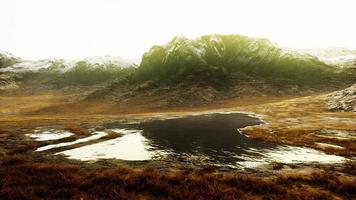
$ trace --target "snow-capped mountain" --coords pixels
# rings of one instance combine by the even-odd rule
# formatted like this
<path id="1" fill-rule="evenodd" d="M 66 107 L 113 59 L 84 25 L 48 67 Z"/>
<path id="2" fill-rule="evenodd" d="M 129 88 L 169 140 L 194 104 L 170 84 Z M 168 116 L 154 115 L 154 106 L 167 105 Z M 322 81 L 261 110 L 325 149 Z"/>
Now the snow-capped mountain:
<path id="1" fill-rule="evenodd" d="M 44 69 L 56 68 L 56 70 L 61 71 L 65 71 L 70 68 L 74 66 L 76 62 L 74 61 L 67 61 L 59 59 L 44 59 L 42 60 L 34 60 L 36 61 L 30 60 L 24 60 L 9 66 L 5 68 L 0 69 L 0 72 L 15 72 L 34 71 L 38 71 Z"/>
<path id="2" fill-rule="evenodd" d="M 123 67 L 128 67 L 133 64 L 138 64 L 139 62 L 138 60 L 130 59 L 125 59 L 121 57 L 117 56 L 112 56 L 106 55 L 104 56 L 96 56 L 88 57 L 82 60 L 90 64 L 111 64 Z"/>
<path id="3" fill-rule="evenodd" d="M 18 57 L 17 57 L 10 53 L 2 51 L 0 51 L 0 71 L 2 67 L 3 68 L 4 68 L 14 64 L 20 61 L 21 59 Z"/>
<path id="4" fill-rule="evenodd" d="M 58 59 L 54 58 L 38 60 L 22 60 L 8 53 L 6 54 L 0 53 L 0 58 L 3 58 L 5 60 L 12 60 L 16 58 L 16 62 L 7 65 L 0 68 L 0 72 L 17 72 L 32 71 L 47 70 L 51 70 L 59 72 L 64 72 L 76 66 L 77 62 L 84 62 L 91 66 L 91 67 L 106 66 L 108 65 L 115 66 L 122 68 L 128 67 L 139 62 L 135 60 L 124 59 L 120 57 L 110 56 L 104 56 L 88 57 L 82 60 L 74 60 Z"/>
<path id="5" fill-rule="evenodd" d="M 341 66 L 344 67 L 351 67 L 356 66 L 356 50 L 352 50 L 345 48 L 336 48 L 328 47 L 330 48 L 312 49 L 300 49 L 297 51 L 307 53 L 317 57 L 324 62 L 328 64 Z"/>

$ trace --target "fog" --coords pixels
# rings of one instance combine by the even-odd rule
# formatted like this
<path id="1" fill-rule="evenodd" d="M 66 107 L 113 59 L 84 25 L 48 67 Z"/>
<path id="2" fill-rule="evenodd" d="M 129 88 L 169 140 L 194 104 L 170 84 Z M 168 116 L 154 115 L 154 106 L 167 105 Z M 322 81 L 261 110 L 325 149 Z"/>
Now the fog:
<path id="1" fill-rule="evenodd" d="M 259 0 L 240 1 L 234 0 L 197 0 L 193 1 L 185 0 L 129 0 L 125 1 L 117 0 L 30 0 L 0 0 L 1 12 L 0 50 L 7 51 L 24 58 L 31 59 L 36 59 L 52 57 L 75 59 L 91 56 L 116 55 L 128 58 L 138 58 L 154 44 L 164 44 L 176 36 L 181 35 L 191 38 L 213 33 L 224 34 L 242 34 L 247 36 L 268 38 L 282 47 L 301 48 L 330 47 L 346 47 L 356 49 L 356 31 L 353 22 L 356 18 L 355 6 L 356 2 L 351 0 L 315 0 L 311 1 L 303 0 L 294 1 L 288 0 L 273 0 L 269 1 Z"/>

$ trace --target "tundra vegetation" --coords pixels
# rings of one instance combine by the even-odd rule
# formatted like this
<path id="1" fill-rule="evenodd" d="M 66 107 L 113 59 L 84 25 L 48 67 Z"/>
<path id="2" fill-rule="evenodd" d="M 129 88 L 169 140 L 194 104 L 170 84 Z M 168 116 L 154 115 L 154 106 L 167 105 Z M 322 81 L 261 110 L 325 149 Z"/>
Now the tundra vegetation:
<path id="1" fill-rule="evenodd" d="M 252 38 L 240 35 L 207 35 L 196 39 L 177 37 L 164 45 L 154 46 L 143 55 L 140 63 L 92 62 L 86 59 L 70 63 L 60 59 L 43 60 L 44 66 L 31 70 L 23 68 L 25 61 L 10 54 L 0 54 L 0 199 L 356 199 L 356 189 L 355 90 L 356 74 L 353 60 L 340 64 L 327 63 L 313 51 L 301 51 L 282 49 L 267 39 Z M 346 157 L 349 161 L 343 164 L 317 165 L 271 163 L 265 168 L 250 170 L 225 169 L 218 166 L 193 166 L 188 164 L 156 162 L 129 162 L 114 160 L 103 160 L 95 162 L 74 161 L 43 152 L 33 152 L 36 148 L 61 141 L 72 141 L 90 135 L 89 129 L 104 130 L 103 123 L 118 120 L 127 122 L 201 113 L 232 110 L 254 112 L 269 124 L 241 128 L 241 133 L 262 141 L 313 148 L 332 154 Z M 35 142 L 23 136 L 38 127 L 52 127 L 73 132 L 72 136 L 51 142 Z M 98 141 L 122 137 L 113 133 L 87 144 L 92 144 Z M 353 51 L 342 50 L 342 55 Z"/>

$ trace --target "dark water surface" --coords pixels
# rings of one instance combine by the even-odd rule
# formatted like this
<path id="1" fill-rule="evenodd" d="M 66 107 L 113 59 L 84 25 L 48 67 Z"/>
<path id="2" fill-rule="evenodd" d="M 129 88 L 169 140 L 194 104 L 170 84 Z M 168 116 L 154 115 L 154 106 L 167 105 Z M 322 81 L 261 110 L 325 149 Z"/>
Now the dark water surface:
<path id="1" fill-rule="evenodd" d="M 216 113 L 214 114 L 200 115 L 169 119 L 147 121 L 134 124 L 129 124 L 115 123 L 105 124 L 105 127 L 124 135 L 118 138 L 61 152 L 58 154 L 64 154 L 70 158 L 84 160 L 93 160 L 107 158 L 114 158 L 126 160 L 150 160 L 154 159 L 177 160 L 187 162 L 197 162 L 201 163 L 222 165 L 236 167 L 253 167 L 257 165 L 273 161 L 286 163 L 305 162 L 339 162 L 343 160 L 342 157 L 327 155 L 323 153 L 312 149 L 273 144 L 266 142 L 254 140 L 240 133 L 238 129 L 248 126 L 262 124 L 263 122 L 257 118 L 241 113 Z"/>
<path id="2" fill-rule="evenodd" d="M 163 120 L 159 120 L 141 123 L 137 127 L 138 129 L 143 130 L 142 135 L 148 139 L 149 146 L 162 151 L 167 151 L 171 153 L 176 157 L 185 157 L 193 155 L 218 163 L 228 163 L 233 164 L 244 159 L 237 156 L 240 155 L 255 154 L 249 150 L 254 149 L 260 149 L 273 148 L 273 145 L 251 139 L 240 133 L 238 129 L 248 126 L 261 124 L 262 123 L 259 119 L 240 113 L 233 113 L 231 114 L 215 114 L 192 116 L 181 118 Z"/>

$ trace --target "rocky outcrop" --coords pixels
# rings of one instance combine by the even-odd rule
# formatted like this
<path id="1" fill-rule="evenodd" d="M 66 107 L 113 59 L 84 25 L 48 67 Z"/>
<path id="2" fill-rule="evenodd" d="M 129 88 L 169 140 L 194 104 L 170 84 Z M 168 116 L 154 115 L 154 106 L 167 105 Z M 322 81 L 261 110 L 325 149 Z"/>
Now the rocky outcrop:
<path id="1" fill-rule="evenodd" d="M 100 68 L 104 67 L 111 68 L 115 67 L 120 68 L 126 68 L 138 62 L 134 60 L 127 60 L 120 57 L 108 56 L 88 57 L 82 60 L 71 60 L 52 58 L 48 59 L 36 60 L 13 60 L 11 65 L 9 56 L 4 57 L 5 54 L 0 54 L 0 68 L 0 72 L 25 72 L 32 71 L 30 72 L 49 71 L 54 72 L 63 73 L 76 67 L 85 65 L 89 68 Z"/>
<path id="2" fill-rule="evenodd" d="M 310 54 L 317 57 L 324 62 L 328 64 L 337 66 L 345 68 L 355 68 L 356 66 L 356 50 L 352 50 L 345 48 L 324 48 L 320 49 L 301 49 L 297 51 Z"/>
<path id="3" fill-rule="evenodd" d="M 0 90 L 13 89 L 19 88 L 18 87 L 18 86 L 14 80 L 9 76 L 4 74 L 0 74 Z"/>
<path id="4" fill-rule="evenodd" d="M 17 57 L 7 52 L 0 51 L 0 72 L 2 68 L 5 68 L 14 64 L 20 61 L 20 58 Z"/>
<path id="5" fill-rule="evenodd" d="M 332 111 L 347 111 L 356 112 L 356 84 L 355 84 L 350 87 L 343 90 L 332 93 L 331 94 L 327 96 L 328 100 L 328 109 Z"/>

